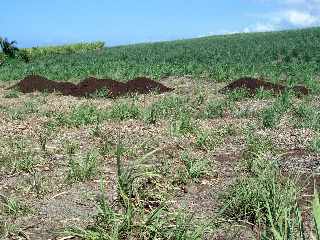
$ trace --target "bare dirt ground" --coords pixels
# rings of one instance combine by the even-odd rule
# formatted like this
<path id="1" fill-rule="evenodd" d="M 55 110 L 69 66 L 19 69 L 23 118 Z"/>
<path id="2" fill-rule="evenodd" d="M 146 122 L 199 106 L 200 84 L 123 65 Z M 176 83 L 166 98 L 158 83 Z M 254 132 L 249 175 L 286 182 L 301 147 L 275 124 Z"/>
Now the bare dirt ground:
<path id="1" fill-rule="evenodd" d="M 13 199 L 23 205 L 24 210 L 19 212 L 13 203 L 9 212 L 7 208 L 0 208 L 0 223 L 5 239 L 63 239 L 65 228 L 72 226 L 86 227 L 94 222 L 94 217 L 97 213 L 97 201 L 101 196 L 99 185 L 102 178 L 108 200 L 114 202 L 117 198 L 116 175 L 116 159 L 112 150 L 98 156 L 98 169 L 99 173 L 84 181 L 67 181 L 69 171 L 67 145 L 73 142 L 77 147 L 75 157 L 82 158 L 89 152 L 102 148 L 101 132 L 111 149 L 114 149 L 119 133 L 125 150 L 124 161 L 128 163 L 154 149 L 160 149 L 149 158 L 155 169 L 167 166 L 168 178 L 159 183 L 159 188 L 164 189 L 168 187 L 168 200 L 173 209 L 184 207 L 198 218 L 209 218 L 218 214 L 221 208 L 219 197 L 239 175 L 239 162 L 245 147 L 245 129 L 252 124 L 258 126 L 257 134 L 270 138 L 278 152 L 275 156 L 284 171 L 291 172 L 299 172 L 303 180 L 318 172 L 320 164 L 319 155 L 309 150 L 309 143 L 316 135 L 314 130 L 306 128 L 296 128 L 291 122 L 290 115 L 283 117 L 276 128 L 268 129 L 261 127 L 261 121 L 257 115 L 260 110 L 270 105 L 271 100 L 246 99 L 236 102 L 234 109 L 220 117 L 212 119 L 204 118 L 194 118 L 193 122 L 199 128 L 210 132 L 228 131 L 217 138 L 213 148 L 204 149 L 196 145 L 196 134 L 183 134 L 178 136 L 170 134 L 171 119 L 160 119 L 154 125 L 139 119 L 118 120 L 114 119 L 106 119 L 96 124 L 87 124 L 80 126 L 58 125 L 46 140 L 46 150 L 41 149 L 41 135 L 44 124 L 56 118 L 55 113 L 67 114 L 75 108 L 87 104 L 106 111 L 119 102 L 124 101 L 131 102 L 133 98 L 138 106 L 145 108 L 165 97 L 174 96 L 190 97 L 191 101 L 202 95 L 205 101 L 226 99 L 226 96 L 217 92 L 226 84 L 211 83 L 204 80 L 194 80 L 186 78 L 168 78 L 161 82 L 168 86 L 176 89 L 171 93 L 140 95 L 115 99 L 89 99 L 53 94 L 32 93 L 28 94 L 20 94 L 16 97 L 8 98 L 9 90 L 0 87 L 0 165 L 0 193 L 8 199 Z M 230 223 L 230 232 L 227 225 L 213 233 L 208 239 L 256 239 L 255 232 L 245 225 Z M 184 182 L 184 175 L 179 172 L 182 168 L 181 157 L 186 151 L 193 159 L 205 159 L 207 162 L 205 174 L 195 180 L 189 178 Z M 9 142 L 23 142 L 21 146 L 13 148 Z M 166 181 L 172 182 L 173 177 L 177 178 L 176 183 L 166 186 Z M 306 192 L 304 197 L 308 200 L 311 193 Z M 32 162 L 25 160 L 31 156 Z M 15 161 L 23 161 L 19 166 Z M 313 182 L 311 177 L 306 184 Z M 9 165 L 4 164 L 11 159 Z M 199 104 L 199 111 L 203 108 Z M 296 102 L 302 101 L 297 98 Z"/>

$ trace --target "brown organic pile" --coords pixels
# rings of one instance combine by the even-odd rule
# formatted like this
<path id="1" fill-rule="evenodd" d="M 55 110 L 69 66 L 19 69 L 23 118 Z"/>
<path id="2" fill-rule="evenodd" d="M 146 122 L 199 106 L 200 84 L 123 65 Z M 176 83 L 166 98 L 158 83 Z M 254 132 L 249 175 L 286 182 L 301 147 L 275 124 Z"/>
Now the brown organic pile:
<path id="1" fill-rule="evenodd" d="M 265 90 L 271 91 L 275 93 L 281 93 L 288 89 L 288 87 L 280 84 L 276 84 L 262 80 L 249 77 L 245 77 L 234 81 L 219 91 L 222 93 L 235 90 L 243 89 L 247 90 L 250 94 L 255 94 L 258 90 L 262 88 Z M 292 89 L 296 94 L 301 95 L 308 95 L 309 91 L 306 87 L 302 86 L 294 86 Z"/>
<path id="2" fill-rule="evenodd" d="M 18 83 L 10 88 L 15 88 L 24 93 L 28 93 L 37 91 L 50 93 L 55 92 L 60 92 L 64 95 L 69 95 L 79 97 L 87 97 L 95 93 L 100 90 L 105 90 L 108 94 L 108 96 L 112 98 L 130 94 L 135 93 L 145 94 L 151 92 L 156 91 L 160 93 L 166 92 L 174 90 L 174 89 L 167 87 L 160 83 L 145 77 L 138 78 L 131 80 L 126 83 L 119 82 L 111 79 L 99 79 L 92 77 L 87 78 L 77 84 L 70 83 L 66 82 L 60 82 L 49 80 L 41 76 L 35 75 L 31 75 L 26 77 Z"/>

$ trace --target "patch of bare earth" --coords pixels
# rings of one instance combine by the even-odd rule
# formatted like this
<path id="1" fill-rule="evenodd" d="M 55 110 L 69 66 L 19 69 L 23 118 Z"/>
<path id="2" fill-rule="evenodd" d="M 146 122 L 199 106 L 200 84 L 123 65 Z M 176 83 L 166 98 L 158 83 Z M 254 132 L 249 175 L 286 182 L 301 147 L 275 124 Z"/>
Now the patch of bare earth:
<path id="1" fill-rule="evenodd" d="M 182 136 L 174 136 L 170 134 L 170 119 L 163 119 L 151 125 L 141 120 L 127 120 L 121 121 L 109 119 L 99 123 L 99 129 L 110 146 L 111 151 L 100 156 L 98 160 L 99 173 L 84 182 L 71 182 L 67 180 L 69 165 L 66 150 L 66 142 L 75 142 L 79 148 L 75 154 L 75 158 L 82 158 L 91 150 L 101 148 L 102 140 L 101 136 L 94 136 L 93 132 L 96 126 L 94 124 L 77 127 L 60 126 L 56 128 L 54 134 L 50 136 L 46 145 L 47 152 L 43 152 L 39 143 L 39 133 L 43 124 L 53 119 L 49 113 L 68 113 L 72 107 L 87 104 L 93 105 L 100 109 L 109 109 L 119 101 L 132 99 L 124 97 L 118 100 L 104 99 L 86 99 L 54 94 L 43 94 L 37 93 L 23 94 L 16 98 L 4 98 L 8 90 L 0 88 L 0 105 L 5 111 L 0 111 L 0 141 L 5 143 L 12 137 L 23 137 L 32 141 L 30 147 L 41 160 L 29 171 L 0 169 L 0 193 L 8 197 L 17 199 L 31 209 L 30 213 L 13 216 L 4 211 L 0 212 L 0 224 L 14 225 L 17 230 L 7 236 L 7 239 L 21 237 L 27 239 L 58 239 L 62 236 L 61 232 L 67 227 L 74 226 L 85 227 L 93 223 L 97 210 L 97 200 L 100 196 L 99 183 L 103 180 L 108 200 L 113 203 L 117 200 L 116 181 L 116 162 L 114 150 L 119 134 L 127 151 L 124 158 L 126 164 L 154 149 L 160 150 L 149 158 L 155 169 L 166 163 L 174 170 L 183 168 L 180 155 L 187 151 L 195 158 L 208 160 L 208 174 L 195 181 L 189 179 L 187 183 L 177 184 L 171 189 L 169 200 L 173 209 L 184 207 L 198 218 L 214 218 L 221 209 L 219 197 L 238 176 L 237 168 L 245 146 L 244 130 L 251 124 L 259 125 L 259 121 L 254 115 L 249 117 L 237 117 L 233 114 L 228 114 L 222 118 L 210 119 L 195 119 L 194 121 L 198 128 L 210 131 L 220 131 L 229 125 L 235 130 L 235 134 L 226 134 L 218 139 L 218 144 L 212 149 L 200 149 L 196 145 L 196 137 L 193 133 Z M 320 165 L 319 156 L 306 150 L 308 143 L 314 135 L 313 130 L 295 129 L 284 118 L 279 128 L 268 130 L 259 127 L 258 134 L 270 137 L 275 145 L 281 152 L 277 157 L 283 169 L 290 171 L 301 171 L 305 174 L 311 174 L 317 171 Z M 207 99 L 222 99 L 226 97 L 218 92 L 222 85 L 204 81 L 198 81 L 187 78 L 175 78 L 171 77 L 162 81 L 168 86 L 176 88 L 172 93 L 141 95 L 133 97 L 139 106 L 143 108 L 147 107 L 152 103 L 171 95 L 185 96 L 191 99 L 200 93 Z M 209 239 L 254 239 L 254 233 L 247 227 L 231 223 L 207 238 Z M 236 109 L 241 110 L 248 109 L 252 112 L 258 112 L 269 104 L 268 101 L 252 99 L 236 103 Z M 32 100 L 37 108 L 37 112 L 25 113 L 22 119 L 12 117 L 12 112 Z"/>

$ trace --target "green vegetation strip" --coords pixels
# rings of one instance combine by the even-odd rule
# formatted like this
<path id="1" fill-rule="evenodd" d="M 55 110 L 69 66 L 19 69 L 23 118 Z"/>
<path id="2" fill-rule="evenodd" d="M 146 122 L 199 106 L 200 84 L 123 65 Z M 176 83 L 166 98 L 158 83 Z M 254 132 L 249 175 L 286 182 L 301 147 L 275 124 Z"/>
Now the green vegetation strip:
<path id="1" fill-rule="evenodd" d="M 77 52 L 61 49 L 62 54 L 55 54 L 55 52 L 35 50 L 37 57 L 27 64 L 17 59 L 10 59 L 1 65 L 0 81 L 15 80 L 22 79 L 25 75 L 35 73 L 54 80 L 79 80 L 91 75 L 98 77 L 109 77 L 115 79 L 124 80 L 143 75 L 158 79 L 167 76 L 180 76 L 191 75 L 195 77 L 203 77 L 219 81 L 232 80 L 244 75 L 264 77 L 276 82 L 280 79 L 289 83 L 298 82 L 313 87 L 318 84 L 316 78 L 319 73 L 320 67 L 319 61 L 320 51 L 319 45 L 320 41 L 320 28 L 309 28 L 311 29 L 265 33 L 236 34 L 232 35 L 207 37 L 197 39 L 147 44 L 141 44 L 108 48 L 99 51 Z"/>

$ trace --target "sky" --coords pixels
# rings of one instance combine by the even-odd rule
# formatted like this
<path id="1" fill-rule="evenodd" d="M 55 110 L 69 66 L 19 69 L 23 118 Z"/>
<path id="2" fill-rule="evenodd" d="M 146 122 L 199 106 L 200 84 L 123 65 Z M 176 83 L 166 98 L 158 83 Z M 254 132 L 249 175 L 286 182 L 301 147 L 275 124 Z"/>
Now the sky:
<path id="1" fill-rule="evenodd" d="M 98 41 L 104 41 L 107 46 L 112 46 L 136 43 L 191 38 L 212 35 L 229 34 L 239 32 L 255 32 L 320 26 L 320 0 L 135 0 L 113 0 L 46 0 L 9 0 L 0 4 L 0 36 L 6 37 L 10 40 L 16 40 L 19 47 L 25 47 L 55 45 L 79 42 Z"/>

